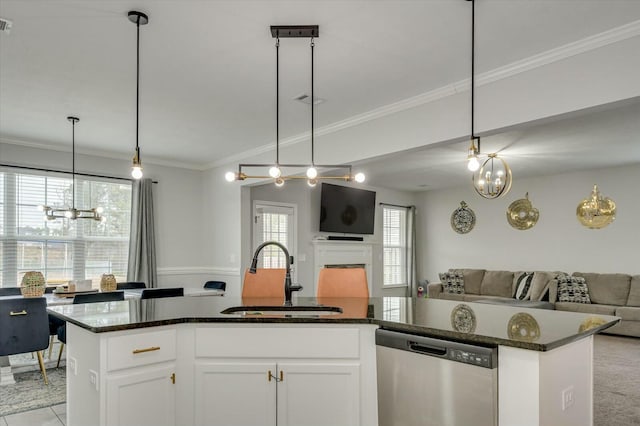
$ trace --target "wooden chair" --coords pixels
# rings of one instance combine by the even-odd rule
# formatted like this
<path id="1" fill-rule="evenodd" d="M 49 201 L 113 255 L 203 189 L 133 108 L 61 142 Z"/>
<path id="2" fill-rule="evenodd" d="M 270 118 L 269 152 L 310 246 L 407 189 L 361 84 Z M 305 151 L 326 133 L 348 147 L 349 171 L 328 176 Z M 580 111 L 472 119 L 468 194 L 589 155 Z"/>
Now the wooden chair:
<path id="1" fill-rule="evenodd" d="M 264 298 L 284 300 L 284 283 L 286 271 L 284 268 L 278 269 L 270 269 L 258 268 L 255 274 L 249 273 L 248 269 L 245 271 L 242 292 L 242 298 Z"/>
<path id="2" fill-rule="evenodd" d="M 0 356 L 5 356 L 36 351 L 45 385 L 48 383 L 42 352 L 49 344 L 49 338 L 48 315 L 46 311 L 46 300 L 43 296 L 36 298 L 19 298 L 0 300 Z"/>
<path id="3" fill-rule="evenodd" d="M 366 272 L 364 268 L 321 268 L 319 274 L 317 286 L 317 297 L 329 298 L 332 297 L 352 297 L 369 298 L 369 293 Z"/>

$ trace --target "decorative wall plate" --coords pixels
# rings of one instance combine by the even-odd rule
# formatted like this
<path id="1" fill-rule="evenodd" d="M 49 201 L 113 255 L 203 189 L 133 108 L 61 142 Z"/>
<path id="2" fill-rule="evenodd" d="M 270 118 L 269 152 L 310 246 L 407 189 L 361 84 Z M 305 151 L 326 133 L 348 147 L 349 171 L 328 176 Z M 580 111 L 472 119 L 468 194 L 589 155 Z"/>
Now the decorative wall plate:
<path id="1" fill-rule="evenodd" d="M 528 193 L 527 191 L 525 198 L 517 200 L 510 204 L 507 210 L 506 215 L 508 223 L 514 228 L 520 230 L 526 230 L 532 228 L 537 222 L 539 218 L 539 213 L 538 209 L 534 208 L 528 198 Z"/>
<path id="2" fill-rule="evenodd" d="M 576 214 L 577 218 L 583 226 L 593 229 L 600 229 L 605 227 L 614 221 L 616 213 L 616 205 L 614 201 L 607 197 L 602 196 L 598 189 L 597 185 L 594 185 L 591 195 L 579 203 L 577 207 Z"/>
<path id="3" fill-rule="evenodd" d="M 455 210 L 454 211 L 451 216 L 451 226 L 454 231 L 461 234 L 465 234 L 471 231 L 475 225 L 476 219 L 475 214 L 467 205 L 464 201 L 460 201 L 460 207 Z"/>
<path id="4" fill-rule="evenodd" d="M 453 329 L 459 332 L 466 333 L 474 333 L 476 326 L 476 317 L 474 312 L 468 305 L 464 304 L 459 304 L 452 309 L 451 316 L 451 325 Z"/>
<path id="5" fill-rule="evenodd" d="M 607 321 L 600 317 L 596 316 L 592 316 L 587 318 L 580 324 L 579 329 L 578 331 L 582 333 L 588 330 L 601 326 L 606 323 L 606 322 Z"/>
<path id="6" fill-rule="evenodd" d="M 540 328 L 538 323 L 534 317 L 527 313 L 522 313 L 522 312 L 513 315 L 510 319 L 507 326 L 507 332 L 510 339 L 522 341 L 531 342 L 538 340 L 540 336 Z"/>

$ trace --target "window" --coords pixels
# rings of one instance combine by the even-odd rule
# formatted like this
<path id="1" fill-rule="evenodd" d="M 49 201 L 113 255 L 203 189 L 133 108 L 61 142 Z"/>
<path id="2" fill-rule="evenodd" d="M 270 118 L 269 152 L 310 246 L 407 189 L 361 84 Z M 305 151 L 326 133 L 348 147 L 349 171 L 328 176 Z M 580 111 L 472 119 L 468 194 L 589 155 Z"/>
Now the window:
<path id="1" fill-rule="evenodd" d="M 69 175 L 56 174 L 10 172 L 0 170 L 0 282 L 0 287 L 19 286 L 24 272 L 34 270 L 41 271 L 50 285 L 74 279 L 92 279 L 94 287 L 98 286 L 102 273 L 113 273 L 118 280 L 125 280 L 127 270 L 131 201 L 131 186 L 129 182 L 89 179 L 77 176 L 74 186 Z M 77 220 L 59 219 L 48 221 L 37 207 L 41 205 L 63 207 L 72 205 L 72 191 L 75 191 L 75 208 L 84 209 L 99 206 L 104 209 L 105 222 L 82 219 Z"/>
<path id="2" fill-rule="evenodd" d="M 408 254 L 407 249 L 407 211 L 403 208 L 396 208 L 388 206 L 383 206 L 383 286 L 407 286 L 407 258 Z"/>
<path id="3" fill-rule="evenodd" d="M 277 241 L 285 246 L 291 256 L 295 256 L 295 215 L 296 207 L 293 205 L 262 202 L 256 202 L 254 209 L 254 248 L 266 241 Z M 259 267 L 264 268 L 286 268 L 286 260 L 283 253 L 278 247 L 272 246 L 266 246 L 261 253 Z M 293 266 L 291 272 L 295 272 Z"/>

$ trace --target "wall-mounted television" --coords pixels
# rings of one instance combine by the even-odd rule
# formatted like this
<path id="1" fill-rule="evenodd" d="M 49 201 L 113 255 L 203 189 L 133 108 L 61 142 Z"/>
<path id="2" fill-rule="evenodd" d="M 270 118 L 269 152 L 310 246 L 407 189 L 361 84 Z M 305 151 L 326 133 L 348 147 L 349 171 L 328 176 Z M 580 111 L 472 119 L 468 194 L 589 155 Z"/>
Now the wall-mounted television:
<path id="1" fill-rule="evenodd" d="M 374 234 L 375 204 L 376 192 L 344 186 L 322 183 L 321 191 L 320 232 L 327 232 L 344 233 L 355 234 Z"/>

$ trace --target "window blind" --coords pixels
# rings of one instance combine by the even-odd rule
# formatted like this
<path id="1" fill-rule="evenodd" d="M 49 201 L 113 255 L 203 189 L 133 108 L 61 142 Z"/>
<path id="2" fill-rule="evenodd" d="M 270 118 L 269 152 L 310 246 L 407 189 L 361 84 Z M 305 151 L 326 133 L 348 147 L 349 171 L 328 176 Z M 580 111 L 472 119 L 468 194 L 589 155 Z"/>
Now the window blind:
<path id="1" fill-rule="evenodd" d="M 49 284 L 58 284 L 73 279 L 91 279 L 94 287 L 98 287 L 101 275 L 106 272 L 114 274 L 117 280 L 125 280 L 127 268 L 131 206 L 131 184 L 126 182 L 76 176 L 75 185 L 69 175 L 44 172 L 20 172 L 0 170 L 0 287 L 19 286 L 25 271 L 41 271 Z M 44 213 L 38 210 L 39 204 L 59 208 L 66 208 L 72 205 L 73 192 L 75 192 L 75 205 L 77 209 L 103 208 L 104 223 L 85 219 L 70 220 L 66 219 L 45 220 Z"/>
<path id="2" fill-rule="evenodd" d="M 406 268 L 407 254 L 406 221 L 406 209 L 402 209 L 384 206 L 383 209 L 383 285 L 396 285 L 407 284 Z"/>

